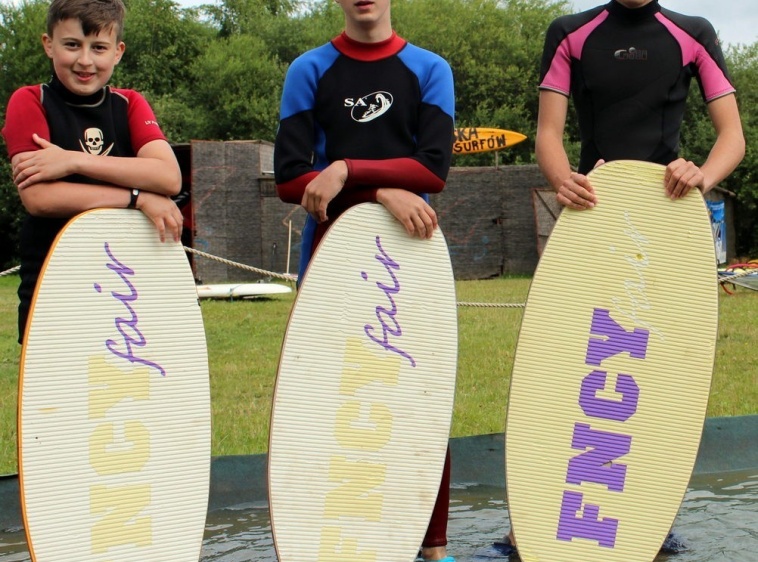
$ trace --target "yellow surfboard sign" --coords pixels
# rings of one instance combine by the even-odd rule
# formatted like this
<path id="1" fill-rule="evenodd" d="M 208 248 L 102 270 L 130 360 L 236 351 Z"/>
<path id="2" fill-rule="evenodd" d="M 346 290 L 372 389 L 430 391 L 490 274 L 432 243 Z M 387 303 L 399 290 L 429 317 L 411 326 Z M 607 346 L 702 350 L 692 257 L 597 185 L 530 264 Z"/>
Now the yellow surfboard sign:
<path id="1" fill-rule="evenodd" d="M 298 293 L 287 328 L 280 361 L 272 413 L 269 454 L 269 500 L 277 557 L 282 562 L 359 560 L 370 562 L 413 560 L 426 530 L 438 492 L 447 447 L 455 389 L 457 350 L 457 316 L 454 279 L 447 246 L 439 228 L 431 239 L 412 238 L 381 204 L 361 204 L 346 211 L 328 231 L 314 255 Z"/>
<path id="2" fill-rule="evenodd" d="M 454 135 L 453 154 L 470 154 L 502 150 L 515 145 L 525 140 L 527 137 L 520 133 L 508 130 L 493 128 L 471 127 L 455 128 Z"/>
<path id="3" fill-rule="evenodd" d="M 102 209 L 81 214 L 70 221 L 57 238 L 46 261 L 34 297 L 22 353 L 19 386 L 19 478 L 25 529 L 32 560 L 40 562 L 196 562 L 201 552 L 209 489 L 211 443 L 209 374 L 203 322 L 190 267 L 181 243 L 161 243 L 153 223 L 138 210 Z"/>
<path id="4" fill-rule="evenodd" d="M 695 189 L 683 199 L 670 201 L 663 189 L 663 165 L 618 160 L 599 167 L 588 175 L 599 198 L 595 209 L 580 211 L 564 209 L 549 239 L 530 288 L 515 355 L 506 426 L 507 489 L 511 520 L 522 561 L 554 560 L 566 562 L 649 562 L 655 558 L 676 516 L 693 469 L 706 412 L 716 344 L 718 309 L 715 256 L 709 218 L 702 196 Z"/>

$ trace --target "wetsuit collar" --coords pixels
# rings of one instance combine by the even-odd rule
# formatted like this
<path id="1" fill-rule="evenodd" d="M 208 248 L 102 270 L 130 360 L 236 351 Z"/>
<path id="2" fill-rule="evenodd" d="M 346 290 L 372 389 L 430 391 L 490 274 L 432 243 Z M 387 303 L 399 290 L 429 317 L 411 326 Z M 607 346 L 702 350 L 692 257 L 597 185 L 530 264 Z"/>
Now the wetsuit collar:
<path id="1" fill-rule="evenodd" d="M 406 41 L 400 37 L 393 31 L 391 37 L 383 41 L 374 43 L 366 43 L 357 41 L 347 36 L 345 31 L 339 36 L 332 40 L 332 44 L 343 54 L 354 59 L 366 62 L 375 61 L 395 55 L 406 45 Z"/>
<path id="2" fill-rule="evenodd" d="M 629 21 L 638 21 L 652 16 L 661 10 L 658 0 L 654 0 L 643 7 L 631 9 L 626 7 L 615 0 L 611 0 L 606 8 L 610 14 L 619 17 L 621 17 Z"/>
<path id="3" fill-rule="evenodd" d="M 102 102 L 105 96 L 105 91 L 107 86 L 98 91 L 86 96 L 81 96 L 74 93 L 67 89 L 54 73 L 49 83 L 51 90 L 55 92 L 67 103 L 73 105 L 85 105 L 90 106 L 97 105 Z"/>

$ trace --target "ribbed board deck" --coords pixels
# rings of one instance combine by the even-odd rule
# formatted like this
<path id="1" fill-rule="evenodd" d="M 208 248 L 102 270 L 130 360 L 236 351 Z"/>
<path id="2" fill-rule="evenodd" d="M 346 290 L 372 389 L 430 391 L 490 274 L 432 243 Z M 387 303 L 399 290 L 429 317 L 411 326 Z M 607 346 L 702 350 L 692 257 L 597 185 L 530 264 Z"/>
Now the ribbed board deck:
<path id="1" fill-rule="evenodd" d="M 269 493 L 273 531 L 279 562 L 338 561 L 412 562 L 421 544 L 437 494 L 448 440 L 454 395 L 457 353 L 457 317 L 454 282 L 447 246 L 439 228 L 431 240 L 412 239 L 381 205 L 363 204 L 350 209 L 336 221 L 319 246 L 301 285 L 288 325 L 279 368 L 272 416 L 269 457 Z"/>
<path id="2" fill-rule="evenodd" d="M 594 210 L 563 211 L 543 253 L 529 292 L 514 363 L 506 429 L 508 507 L 523 562 L 652 562 L 675 517 L 695 463 L 708 398 L 716 344 L 718 311 L 715 253 L 708 216 L 701 194 L 697 190 L 674 202 L 664 195 L 662 166 L 621 160 L 603 165 L 589 174 L 599 201 Z"/>
<path id="3" fill-rule="evenodd" d="M 108 209 L 87 212 L 71 220 L 59 236 L 45 265 L 35 297 L 22 353 L 19 408 L 20 481 L 24 519 L 32 559 L 37 562 L 197 562 L 200 555 L 208 499 L 210 468 L 210 398 L 206 341 L 192 273 L 181 243 L 160 242 L 154 225 L 139 211 Z"/>

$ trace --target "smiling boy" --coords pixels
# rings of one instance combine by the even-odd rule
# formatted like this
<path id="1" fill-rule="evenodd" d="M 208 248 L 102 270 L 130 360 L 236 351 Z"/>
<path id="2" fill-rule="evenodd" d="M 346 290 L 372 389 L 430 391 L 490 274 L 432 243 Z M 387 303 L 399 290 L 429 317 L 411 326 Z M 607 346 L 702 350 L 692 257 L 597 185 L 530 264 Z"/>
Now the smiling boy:
<path id="1" fill-rule="evenodd" d="M 3 134 L 11 161 L 13 177 L 27 214 L 21 228 L 21 282 L 19 288 L 19 343 L 23 339 L 31 298 L 44 260 L 56 236 L 70 218 L 84 211 L 102 207 L 139 209 L 155 224 L 161 242 L 168 237 L 179 241 L 183 216 L 170 197 L 180 191 L 181 175 L 177 161 L 146 100 L 135 91 L 109 87 L 108 83 L 125 50 L 121 37 L 125 10 L 121 0 L 53 0 L 48 11 L 47 30 L 42 36 L 43 49 L 52 62 L 53 76 L 49 83 L 19 88 L 9 100 Z M 140 158 L 139 165 L 135 165 L 134 157 Z"/>

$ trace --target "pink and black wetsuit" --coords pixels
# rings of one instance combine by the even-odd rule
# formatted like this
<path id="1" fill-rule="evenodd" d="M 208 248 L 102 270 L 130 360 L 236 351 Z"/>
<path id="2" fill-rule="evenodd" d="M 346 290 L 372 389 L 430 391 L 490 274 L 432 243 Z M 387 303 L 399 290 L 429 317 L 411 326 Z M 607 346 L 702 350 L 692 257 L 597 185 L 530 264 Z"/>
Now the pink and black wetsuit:
<path id="1" fill-rule="evenodd" d="M 734 92 L 716 34 L 711 24 L 703 18 L 683 15 L 661 7 L 656 0 L 640 8 L 629 9 L 615 1 L 581 13 L 556 18 L 547 31 L 541 67 L 540 88 L 573 97 L 578 116 L 581 141 L 580 173 L 587 173 L 600 160 L 632 159 L 654 162 L 666 165 L 678 157 L 680 129 L 691 80 L 696 78 L 706 103 Z"/>

